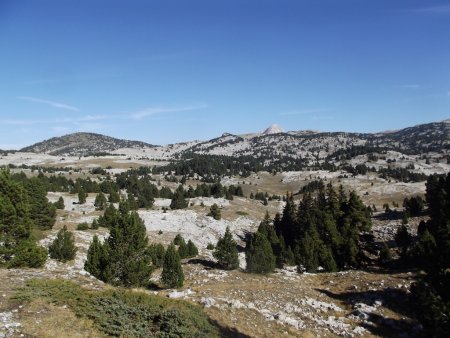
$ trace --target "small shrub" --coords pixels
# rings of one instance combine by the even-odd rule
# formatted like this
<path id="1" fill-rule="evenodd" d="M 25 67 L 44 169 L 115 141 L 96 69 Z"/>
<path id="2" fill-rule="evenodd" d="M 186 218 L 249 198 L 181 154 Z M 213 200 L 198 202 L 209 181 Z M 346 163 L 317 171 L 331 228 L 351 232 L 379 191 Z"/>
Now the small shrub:
<path id="1" fill-rule="evenodd" d="M 56 259 L 60 261 L 65 262 L 69 261 L 75 258 L 77 248 L 75 247 L 73 233 L 67 230 L 67 226 L 63 226 L 65 227 L 59 231 L 56 238 L 53 242 L 49 247 L 50 258 Z"/>
<path id="2" fill-rule="evenodd" d="M 215 203 L 210 207 L 210 211 L 208 215 L 208 216 L 212 216 L 215 220 L 220 220 L 221 218 L 221 212 L 218 205 Z"/>
<path id="3" fill-rule="evenodd" d="M 77 225 L 76 229 L 78 230 L 85 231 L 83 230 L 88 230 L 89 228 L 89 224 L 86 222 L 81 223 L 77 224 Z"/>
<path id="4" fill-rule="evenodd" d="M 9 268 L 27 267 L 34 268 L 38 268 L 42 267 L 45 263 L 47 258 L 47 250 L 42 247 L 37 245 L 34 241 L 30 240 L 26 240 L 19 243 L 16 247 L 14 251 L 14 256 L 12 260 L 8 264 Z"/>

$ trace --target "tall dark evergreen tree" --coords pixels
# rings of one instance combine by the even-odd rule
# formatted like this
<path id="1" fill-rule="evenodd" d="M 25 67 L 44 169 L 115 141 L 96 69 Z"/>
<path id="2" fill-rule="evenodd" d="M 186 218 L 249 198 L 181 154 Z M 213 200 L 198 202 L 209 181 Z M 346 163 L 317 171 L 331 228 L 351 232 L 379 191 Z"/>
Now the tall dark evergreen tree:
<path id="1" fill-rule="evenodd" d="M 145 227 L 142 221 L 136 212 L 129 212 L 128 206 L 125 202 L 121 202 L 120 207 L 120 212 L 114 209 L 110 209 L 112 214 L 105 219 L 110 230 L 110 234 L 103 244 L 96 243 L 92 243 L 91 246 L 101 246 L 101 250 L 91 250 L 101 255 L 101 259 L 97 260 L 90 257 L 88 251 L 88 261 L 91 262 L 99 261 L 101 268 L 88 263 L 89 272 L 98 278 L 106 282 L 116 285 L 128 287 L 143 286 L 147 285 L 152 271 L 151 262 L 151 256 L 148 247 L 148 240 Z M 102 271 L 100 275 L 95 274 L 98 270 Z"/>
<path id="2" fill-rule="evenodd" d="M 57 202 L 54 203 L 54 205 L 56 209 L 61 209 L 62 211 L 65 207 L 64 200 L 62 196 L 60 196 Z"/>
<path id="3" fill-rule="evenodd" d="M 78 196 L 79 204 L 83 204 L 86 203 L 87 194 L 83 188 L 81 188 L 78 193 Z"/>
<path id="4" fill-rule="evenodd" d="M 95 205 L 96 210 L 104 210 L 106 206 L 107 202 L 107 200 L 105 196 L 101 191 L 96 197 L 94 203 L 94 207 Z"/>
<path id="5" fill-rule="evenodd" d="M 184 190 L 182 185 L 179 185 L 175 192 L 171 202 L 170 207 L 172 209 L 183 209 L 187 207 L 188 205 L 184 195 Z"/>
<path id="6" fill-rule="evenodd" d="M 213 251 L 213 255 L 218 261 L 218 265 L 222 268 L 226 270 L 231 270 L 235 269 L 239 267 L 239 260 L 238 255 L 237 244 L 233 238 L 231 233 L 228 227 L 227 227 L 223 237 L 220 237 L 218 241 L 214 253 Z"/>
<path id="7" fill-rule="evenodd" d="M 413 285 L 412 292 L 418 305 L 418 314 L 421 321 L 424 326 L 426 335 L 430 337 L 442 337 L 447 336 L 450 331 L 450 214 L 450 173 L 445 176 L 438 177 L 434 175 L 429 177 L 427 184 L 426 199 L 428 203 L 430 215 L 430 219 L 426 224 L 425 229 L 422 230 L 416 247 L 412 251 L 416 253 L 414 261 L 427 273 L 417 283 Z"/>
<path id="8" fill-rule="evenodd" d="M 275 257 L 273 254 L 271 246 L 265 235 L 257 231 L 253 236 L 251 240 L 247 245 L 246 250 L 246 271 L 253 273 L 268 273 L 272 272 L 275 268 Z"/>
<path id="9" fill-rule="evenodd" d="M 24 186 L 26 183 L 26 176 L 23 181 L 19 182 L 13 180 L 9 172 L 5 170 L 0 170 L 0 266 L 13 267 L 21 267 L 25 266 L 32 267 L 39 267 L 43 265 L 47 258 L 47 249 L 37 246 L 35 241 L 31 237 L 31 231 L 32 219 L 29 212 L 34 208 L 31 205 L 31 197 L 29 192 Z"/>
<path id="10" fill-rule="evenodd" d="M 161 276 L 161 280 L 163 284 L 167 287 L 172 288 L 177 288 L 182 287 L 184 280 L 184 275 L 181 264 L 180 258 L 173 244 L 170 244 L 165 254 L 163 266 L 163 270 Z"/>

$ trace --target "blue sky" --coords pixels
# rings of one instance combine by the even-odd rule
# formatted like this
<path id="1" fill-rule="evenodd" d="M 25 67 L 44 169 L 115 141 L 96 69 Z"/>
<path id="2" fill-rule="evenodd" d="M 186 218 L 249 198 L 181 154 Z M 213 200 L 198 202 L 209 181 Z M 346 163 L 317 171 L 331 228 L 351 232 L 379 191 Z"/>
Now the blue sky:
<path id="1" fill-rule="evenodd" d="M 0 0 L 0 149 L 18 148 L 44 139 L 77 131 L 97 132 L 120 138 L 137 139 L 156 144 L 217 137 L 224 132 L 243 133 L 260 131 L 272 123 L 278 123 L 287 130 L 361 131 L 372 132 L 398 128 L 450 118 L 450 1 L 416 0 L 256 0 L 199 1 L 75 0 Z"/>

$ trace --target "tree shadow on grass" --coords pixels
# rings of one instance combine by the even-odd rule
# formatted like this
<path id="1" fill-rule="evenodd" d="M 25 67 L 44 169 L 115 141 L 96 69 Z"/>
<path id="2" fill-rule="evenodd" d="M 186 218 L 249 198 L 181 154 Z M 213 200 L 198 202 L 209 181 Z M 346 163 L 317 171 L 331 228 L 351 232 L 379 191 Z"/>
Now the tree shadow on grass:
<path id="1" fill-rule="evenodd" d="M 250 338 L 251 336 L 244 334 L 240 332 L 235 328 L 233 328 L 221 325 L 217 321 L 210 318 L 211 319 L 209 319 L 212 324 L 218 328 L 220 335 L 220 337 L 229 338 Z"/>
<path id="2" fill-rule="evenodd" d="M 314 289 L 332 298 L 339 300 L 349 305 L 354 309 L 350 314 L 361 318 L 363 321 L 360 325 L 375 335 L 386 337 L 397 337 L 402 333 L 407 333 L 413 337 L 420 337 L 420 330 L 418 330 L 418 321 L 414 318 L 416 317 L 414 303 L 412 297 L 405 291 L 388 287 L 381 290 L 371 290 L 358 292 L 354 291 L 339 293 L 334 293 L 328 290 L 322 289 Z M 357 304 L 364 304 L 372 307 L 377 305 L 380 300 L 383 307 L 395 312 L 401 319 L 390 318 L 378 313 L 364 311 L 364 308 L 358 308 Z"/>

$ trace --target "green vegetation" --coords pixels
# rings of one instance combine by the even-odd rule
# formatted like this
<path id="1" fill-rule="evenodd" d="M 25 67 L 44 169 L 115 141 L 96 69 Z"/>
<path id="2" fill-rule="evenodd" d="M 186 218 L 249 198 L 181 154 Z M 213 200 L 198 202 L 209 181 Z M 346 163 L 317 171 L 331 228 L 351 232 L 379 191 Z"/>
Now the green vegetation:
<path id="1" fill-rule="evenodd" d="M 182 287 L 184 280 L 184 274 L 181 265 L 180 257 L 173 244 L 171 244 L 167 249 L 164 257 L 163 270 L 161 276 L 161 280 L 163 284 L 167 287 L 172 288 L 177 288 Z"/>
<path id="2" fill-rule="evenodd" d="M 286 197 L 286 205 L 282 215 L 277 215 L 273 221 L 277 238 L 271 231 L 269 240 L 277 257 L 277 262 L 283 264 L 291 254 L 288 249 L 294 254 L 296 264 L 308 271 L 316 271 L 320 265 L 327 271 L 331 271 L 359 266 L 362 255 L 360 234 L 371 229 L 370 210 L 363 205 L 356 193 L 352 192 L 347 196 L 341 185 L 338 194 L 330 184 L 325 189 L 320 188 L 315 198 L 309 193 L 304 194 L 303 198 L 297 206 L 294 202 L 291 194 Z"/>
<path id="3" fill-rule="evenodd" d="M 187 207 L 188 205 L 184 195 L 184 190 L 182 185 L 179 185 L 175 192 L 171 202 L 170 207 L 172 209 L 182 209 Z"/>
<path id="4" fill-rule="evenodd" d="M 87 193 L 83 190 L 85 189 L 80 189 L 78 192 L 78 198 L 79 202 L 77 203 L 82 204 L 86 203 Z"/>
<path id="5" fill-rule="evenodd" d="M 221 218 L 221 212 L 218 205 L 215 203 L 210 207 L 210 211 L 208 215 L 209 216 L 213 217 L 216 220 L 220 220 Z"/>
<path id="6" fill-rule="evenodd" d="M 35 299 L 41 299 L 58 306 L 68 306 L 78 316 L 92 320 L 96 328 L 108 336 L 121 337 L 220 337 L 219 330 L 211 324 L 208 318 L 200 307 L 184 301 L 168 299 L 139 292 L 135 292 L 119 289 L 104 291 L 88 291 L 69 281 L 45 280 L 31 280 L 16 293 L 15 299 L 22 302 L 29 302 Z"/>
<path id="7" fill-rule="evenodd" d="M 96 210 L 103 210 L 106 208 L 107 200 L 104 194 L 101 191 L 96 197 L 94 203 L 94 207 L 95 205 Z"/>
<path id="8" fill-rule="evenodd" d="M 40 267 L 45 263 L 47 256 L 47 250 L 37 246 L 31 234 L 33 227 L 40 230 L 52 227 L 55 219 L 55 208 L 47 199 L 37 180 L 29 180 L 23 175 L 18 175 L 15 180 L 7 170 L 0 170 L 0 244 L 0 266 L 13 267 L 20 267 L 24 266 L 35 267 Z"/>
<path id="9" fill-rule="evenodd" d="M 238 255 L 237 244 L 233 238 L 231 233 L 228 227 L 227 227 L 223 237 L 220 237 L 215 248 L 213 255 L 218 261 L 218 265 L 223 269 L 227 270 L 231 270 L 235 269 L 239 267 L 239 260 Z"/>
<path id="10" fill-rule="evenodd" d="M 74 237 L 72 232 L 68 231 L 66 226 L 64 226 L 63 229 L 59 230 L 55 239 L 49 247 L 49 253 L 51 258 L 56 259 L 62 262 L 66 262 L 74 259 L 77 251 L 74 241 Z"/>
<path id="11" fill-rule="evenodd" d="M 60 196 L 57 202 L 54 203 L 55 208 L 57 209 L 64 210 L 65 206 L 63 197 L 61 196 Z"/>
<path id="12" fill-rule="evenodd" d="M 156 244 L 154 244 L 150 245 L 149 250 L 153 266 L 157 268 L 159 268 L 163 266 L 164 258 L 165 254 L 165 250 L 164 246 L 160 243 Z"/>
<path id="13" fill-rule="evenodd" d="M 142 221 L 136 212 L 130 212 L 126 202 L 122 201 L 120 205 L 119 210 L 111 209 L 111 213 L 106 219 L 106 211 L 104 219 L 108 228 L 110 229 L 110 235 L 102 245 L 96 237 L 89 248 L 87 258 L 85 265 L 85 269 L 93 275 L 103 281 L 115 285 L 128 287 L 143 286 L 147 286 L 152 270 L 151 263 L 152 259 L 148 247 L 148 240 L 145 227 Z"/>
<path id="14" fill-rule="evenodd" d="M 403 206 L 406 210 L 407 213 L 411 216 L 415 216 L 420 215 L 420 214 L 423 210 L 424 206 L 424 202 L 421 196 L 416 196 L 415 197 L 407 198 L 404 199 Z"/>
<path id="15" fill-rule="evenodd" d="M 84 231 L 89 229 L 90 228 L 88 223 L 87 222 L 83 222 L 78 224 L 77 223 L 76 230 Z M 93 222 L 94 223 L 95 219 Z"/>
<path id="16" fill-rule="evenodd" d="M 432 337 L 445 337 L 450 331 L 450 237 L 450 172 L 446 177 L 430 176 L 427 181 L 426 200 L 429 206 L 430 219 L 419 233 L 418 241 L 411 248 L 409 252 L 412 258 L 411 261 L 417 266 L 425 271 L 425 276 L 417 283 L 413 286 L 412 291 L 418 305 L 418 314 L 423 325 L 426 331 L 426 335 Z"/>
<path id="17" fill-rule="evenodd" d="M 28 240 L 20 241 L 16 246 L 14 250 L 14 256 L 7 264 L 8 268 L 18 268 L 23 267 L 38 268 L 42 267 L 45 263 L 47 259 L 47 250 L 43 247 L 37 245 L 35 241 L 30 239 Z"/>
<path id="18" fill-rule="evenodd" d="M 247 265 L 246 270 L 253 273 L 269 273 L 274 271 L 275 265 L 275 257 L 272 250 L 270 243 L 265 235 L 258 231 L 253 235 L 251 240 L 248 244 L 246 248 L 246 261 Z"/>

